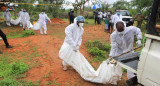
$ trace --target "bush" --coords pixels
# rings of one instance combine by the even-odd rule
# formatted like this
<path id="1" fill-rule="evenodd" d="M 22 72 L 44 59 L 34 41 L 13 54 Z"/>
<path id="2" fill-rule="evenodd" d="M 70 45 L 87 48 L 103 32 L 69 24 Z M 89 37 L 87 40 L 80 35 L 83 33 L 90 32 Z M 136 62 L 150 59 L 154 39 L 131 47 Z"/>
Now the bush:
<path id="1" fill-rule="evenodd" d="M 86 47 L 91 48 L 92 47 L 96 47 L 101 50 L 108 51 L 110 51 L 111 47 L 110 44 L 106 44 L 106 45 L 103 44 L 99 41 L 97 40 L 95 41 L 91 42 L 93 41 L 88 41 L 88 44 L 87 42 Z"/>
<path id="2" fill-rule="evenodd" d="M 24 31 L 22 34 L 22 37 L 26 37 L 30 35 L 35 35 L 35 32 L 32 30 L 26 30 L 28 31 Z"/>
<path id="3" fill-rule="evenodd" d="M 18 74 L 22 74 L 28 70 L 29 69 L 28 65 L 23 62 L 15 63 L 15 62 L 11 64 L 12 72 L 12 73 L 17 75 Z"/>
<path id="4" fill-rule="evenodd" d="M 111 45 L 109 44 L 104 45 L 105 47 L 105 51 L 110 51 L 111 49 Z"/>
<path id="5" fill-rule="evenodd" d="M 94 62 L 106 60 L 107 59 L 107 55 L 106 55 L 108 50 L 109 52 L 111 48 L 110 44 L 103 44 L 99 41 L 98 40 L 94 41 L 88 41 L 88 44 L 87 42 L 86 47 L 90 48 L 88 50 L 89 53 L 95 57 L 95 58 L 92 59 L 91 62 L 94 61 Z"/>
<path id="6" fill-rule="evenodd" d="M 19 85 L 18 82 L 10 78 L 6 78 L 2 80 L 0 80 L 0 86 L 18 86 Z"/>
<path id="7" fill-rule="evenodd" d="M 88 51 L 89 53 L 97 57 L 98 56 L 99 57 L 106 58 L 106 52 L 102 50 L 100 50 L 96 47 L 91 47 L 93 48 L 89 48 Z"/>

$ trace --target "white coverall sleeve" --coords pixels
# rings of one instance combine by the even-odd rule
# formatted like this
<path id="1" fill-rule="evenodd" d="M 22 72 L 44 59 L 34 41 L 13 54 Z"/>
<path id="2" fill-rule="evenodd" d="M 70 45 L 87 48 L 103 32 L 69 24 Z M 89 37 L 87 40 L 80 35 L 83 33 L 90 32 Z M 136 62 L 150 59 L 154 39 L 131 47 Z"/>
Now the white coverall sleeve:
<path id="1" fill-rule="evenodd" d="M 73 29 L 68 27 L 65 29 L 65 33 L 67 38 L 70 45 L 75 46 L 76 46 L 76 44 L 72 37 L 73 31 L 71 30 Z"/>
<path id="2" fill-rule="evenodd" d="M 114 23 L 115 18 L 113 14 L 112 17 L 112 23 Z"/>
<path id="3" fill-rule="evenodd" d="M 50 18 L 46 15 L 47 20 L 51 22 Z"/>
<path id="4" fill-rule="evenodd" d="M 6 15 L 6 14 L 4 11 L 3 16 L 4 19 Z"/>
<path id="5" fill-rule="evenodd" d="M 10 19 L 11 17 L 11 13 L 9 13 Z"/>
<path id="6" fill-rule="evenodd" d="M 115 34 L 113 34 L 110 36 L 111 42 L 111 50 L 109 56 L 113 57 L 114 55 L 115 57 L 115 54 L 118 48 L 118 44 L 116 42 L 115 36 L 116 38 Z"/>
<path id="7" fill-rule="evenodd" d="M 82 30 L 82 34 L 78 42 L 77 46 L 80 46 L 82 42 L 82 37 L 84 30 Z"/>
<path id="8" fill-rule="evenodd" d="M 132 26 L 135 34 L 137 38 L 137 40 L 142 40 L 142 34 L 140 29 L 134 26 Z"/>
<path id="9" fill-rule="evenodd" d="M 30 17 L 28 13 L 28 19 L 30 22 Z"/>

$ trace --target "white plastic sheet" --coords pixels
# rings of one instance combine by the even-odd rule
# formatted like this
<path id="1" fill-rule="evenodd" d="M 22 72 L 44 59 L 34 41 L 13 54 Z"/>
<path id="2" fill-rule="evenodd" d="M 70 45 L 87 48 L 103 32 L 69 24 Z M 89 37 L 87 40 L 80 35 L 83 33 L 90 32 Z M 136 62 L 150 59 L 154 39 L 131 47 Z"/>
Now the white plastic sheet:
<path id="1" fill-rule="evenodd" d="M 30 21 L 27 21 L 27 28 L 33 28 L 33 26 Z"/>
<path id="2" fill-rule="evenodd" d="M 36 22 L 33 26 L 33 28 L 31 29 L 35 30 L 39 30 L 40 29 L 40 25 L 39 22 Z"/>
<path id="3" fill-rule="evenodd" d="M 12 18 L 10 23 L 14 25 L 18 25 L 20 23 L 21 17 L 20 17 L 15 20 L 13 19 Z"/>
<path id="4" fill-rule="evenodd" d="M 116 85 L 118 80 L 120 80 L 122 75 L 122 71 L 120 66 L 108 63 L 107 61 L 103 61 L 99 67 L 96 71 L 94 69 L 89 63 L 83 55 L 78 51 L 77 52 L 73 51 L 73 50 L 72 46 L 64 42 L 59 52 L 59 57 L 64 61 L 75 69 L 80 75 L 83 79 L 91 82 L 97 83 L 101 83 L 105 84 L 108 83 Z"/>

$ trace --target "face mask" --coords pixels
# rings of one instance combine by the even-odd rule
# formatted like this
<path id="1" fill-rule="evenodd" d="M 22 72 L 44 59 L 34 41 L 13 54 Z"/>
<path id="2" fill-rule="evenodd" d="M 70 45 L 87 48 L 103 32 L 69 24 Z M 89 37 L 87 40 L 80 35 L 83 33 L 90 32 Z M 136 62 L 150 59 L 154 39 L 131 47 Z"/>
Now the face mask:
<path id="1" fill-rule="evenodd" d="M 79 23 L 79 27 L 83 27 L 84 23 Z"/>
<path id="2" fill-rule="evenodd" d="M 120 15 L 119 11 L 118 13 L 117 11 L 117 15 Z"/>

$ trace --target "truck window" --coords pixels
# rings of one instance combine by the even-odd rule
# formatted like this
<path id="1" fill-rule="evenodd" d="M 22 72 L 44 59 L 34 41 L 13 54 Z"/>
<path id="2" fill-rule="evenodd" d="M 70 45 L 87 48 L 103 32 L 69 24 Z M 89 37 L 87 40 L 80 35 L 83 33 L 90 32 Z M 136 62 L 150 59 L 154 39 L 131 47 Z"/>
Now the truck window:
<path id="1" fill-rule="evenodd" d="M 130 16 L 128 11 L 120 11 L 120 14 L 123 16 Z"/>

